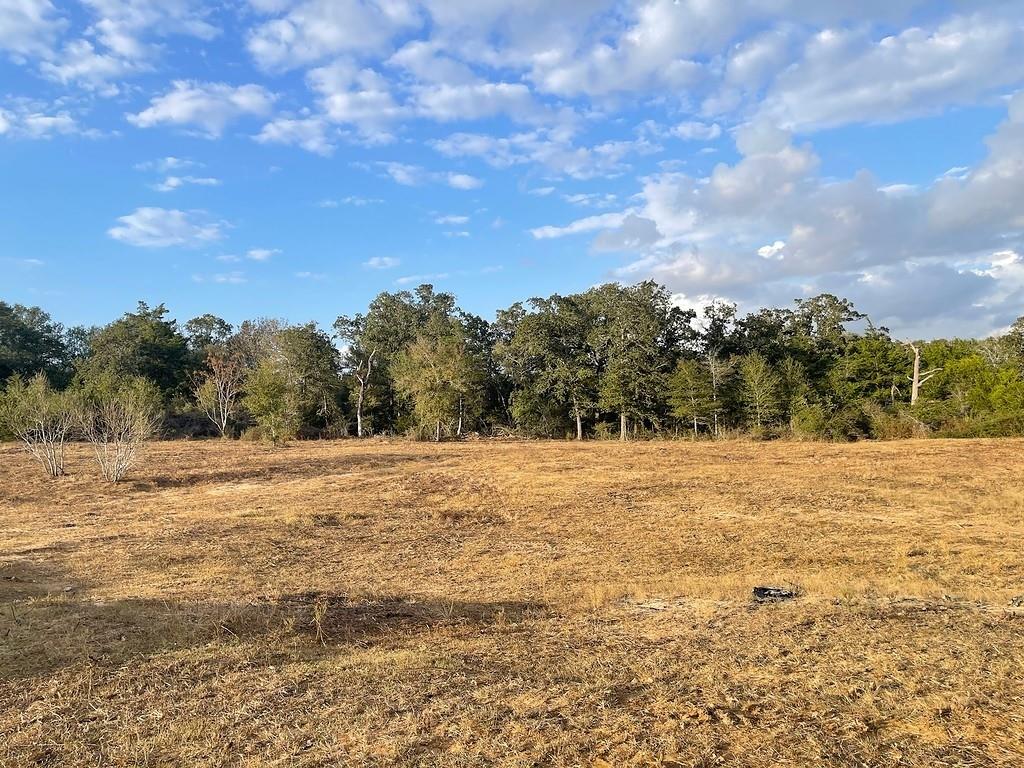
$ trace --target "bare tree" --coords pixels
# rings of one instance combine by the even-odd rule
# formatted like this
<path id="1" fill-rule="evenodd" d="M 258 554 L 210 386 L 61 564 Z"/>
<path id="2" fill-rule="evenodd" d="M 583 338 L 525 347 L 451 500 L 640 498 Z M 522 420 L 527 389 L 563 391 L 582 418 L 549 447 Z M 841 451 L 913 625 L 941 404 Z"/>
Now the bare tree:
<path id="1" fill-rule="evenodd" d="M 108 376 L 88 385 L 79 409 L 79 422 L 83 435 L 92 446 L 103 477 L 110 482 L 118 482 L 135 462 L 142 447 L 157 431 L 160 421 L 160 393 L 150 381 L 140 378 L 118 381 Z"/>
<path id="2" fill-rule="evenodd" d="M 206 362 L 207 370 L 196 377 L 193 386 L 193 393 L 198 404 L 217 428 L 222 438 L 226 436 L 229 424 L 236 411 L 245 376 L 245 369 L 242 361 L 238 356 L 222 350 L 212 350 L 208 353 Z"/>
<path id="3" fill-rule="evenodd" d="M 64 475 L 65 446 L 74 423 L 74 410 L 67 394 L 53 390 L 44 374 L 39 372 L 26 383 L 19 377 L 14 377 L 8 382 L 6 391 L 0 400 L 0 422 L 19 440 L 24 444 L 25 448 L 44 468 L 51 477 Z"/>
<path id="4" fill-rule="evenodd" d="M 907 341 L 903 344 L 913 351 L 914 356 L 913 369 L 913 375 L 908 375 L 908 379 L 911 383 L 911 405 L 915 405 L 918 400 L 921 386 L 944 369 L 940 368 L 935 368 L 923 373 L 921 371 L 921 351 L 919 347 L 910 341 Z"/>

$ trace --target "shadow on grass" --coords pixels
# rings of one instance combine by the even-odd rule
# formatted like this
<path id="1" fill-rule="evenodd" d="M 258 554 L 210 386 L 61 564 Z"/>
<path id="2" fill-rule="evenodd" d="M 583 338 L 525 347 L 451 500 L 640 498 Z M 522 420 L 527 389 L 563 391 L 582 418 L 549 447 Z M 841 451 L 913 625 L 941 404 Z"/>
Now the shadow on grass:
<path id="1" fill-rule="evenodd" d="M 176 474 L 143 474 L 145 467 L 141 467 L 135 479 L 128 481 L 132 490 L 145 491 L 213 484 L 253 481 L 279 482 L 283 480 L 310 478 L 354 472 L 385 470 L 407 463 L 434 463 L 444 458 L 425 455 L 396 453 L 386 454 L 349 455 L 340 457 L 312 457 L 298 461 L 284 450 L 280 454 L 274 453 L 270 460 L 256 464 L 239 464 L 228 469 L 208 469 L 201 465 L 187 468 Z"/>
<path id="2" fill-rule="evenodd" d="M 512 601 L 481 602 L 398 596 L 353 601 L 344 595 L 308 593 L 284 596 L 279 599 L 243 601 L 231 603 L 145 599 L 93 600 L 79 594 L 82 585 L 71 587 L 18 561 L 0 570 L 0 681 L 50 675 L 64 668 L 79 664 L 113 667 L 164 652 L 197 648 L 216 642 L 245 642 L 269 639 L 280 646 L 295 643 L 311 648 L 349 644 L 385 646 L 421 632 L 442 628 L 458 632 L 463 626 L 479 631 L 488 627 L 501 628 L 546 614 L 544 604 Z"/>

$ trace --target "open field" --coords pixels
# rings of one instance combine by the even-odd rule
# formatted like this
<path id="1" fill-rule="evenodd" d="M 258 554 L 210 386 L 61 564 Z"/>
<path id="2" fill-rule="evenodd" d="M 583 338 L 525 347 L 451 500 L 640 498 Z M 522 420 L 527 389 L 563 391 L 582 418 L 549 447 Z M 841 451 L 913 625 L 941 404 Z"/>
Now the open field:
<path id="1" fill-rule="evenodd" d="M 295 766 L 366 765 L 850 765 L 1024 765 L 1024 610 L 1011 606 L 1024 591 L 1024 440 L 852 444 L 507 443 L 299 442 L 279 451 L 240 442 L 155 443 L 130 479 L 118 487 L 101 483 L 84 447 L 74 448 L 69 476 L 52 483 L 12 444 L 0 450 L 0 765 Z M 764 583 L 797 586 L 798 599 L 768 606 L 751 602 L 750 587 Z"/>

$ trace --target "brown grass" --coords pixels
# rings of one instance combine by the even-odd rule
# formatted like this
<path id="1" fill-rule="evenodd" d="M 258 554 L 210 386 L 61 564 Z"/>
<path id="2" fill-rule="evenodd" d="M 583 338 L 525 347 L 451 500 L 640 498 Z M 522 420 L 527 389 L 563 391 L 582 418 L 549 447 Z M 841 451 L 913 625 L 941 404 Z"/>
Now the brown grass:
<path id="1" fill-rule="evenodd" d="M 1024 611 L 1010 605 L 1024 593 L 1024 441 L 935 441 L 848 444 L 474 443 L 443 445 L 353 441 L 294 444 L 280 451 L 234 441 L 154 444 L 132 478 L 118 487 L 101 482 L 80 446 L 72 451 L 69 477 L 49 481 L 14 445 L 0 448 L 0 766 L 747 765 L 942 766 L 1024 765 Z M 801 596 L 775 605 L 754 605 L 749 590 L 756 584 L 792 585 Z"/>

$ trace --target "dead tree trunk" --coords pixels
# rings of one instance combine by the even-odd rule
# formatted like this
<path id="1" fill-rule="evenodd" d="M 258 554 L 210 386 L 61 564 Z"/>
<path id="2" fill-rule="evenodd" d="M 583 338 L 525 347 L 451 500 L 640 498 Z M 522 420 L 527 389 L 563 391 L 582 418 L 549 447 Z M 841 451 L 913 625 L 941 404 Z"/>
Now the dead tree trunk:
<path id="1" fill-rule="evenodd" d="M 372 372 L 374 358 L 376 351 L 375 349 L 367 358 L 364 372 L 356 370 L 356 377 L 359 384 L 359 389 L 357 401 L 356 417 L 357 421 L 357 437 L 363 437 L 363 408 L 365 399 L 365 395 Z"/>
<path id="2" fill-rule="evenodd" d="M 921 355 L 920 348 L 916 345 L 909 341 L 903 343 L 914 353 L 913 371 L 913 375 L 907 377 L 911 384 L 911 405 L 916 404 L 920 393 L 920 387 L 938 373 L 942 371 L 942 368 L 935 368 L 923 373 L 921 371 Z"/>
<path id="3" fill-rule="evenodd" d="M 627 441 L 627 429 L 628 427 L 627 416 L 625 412 L 620 412 L 620 441 Z"/>

